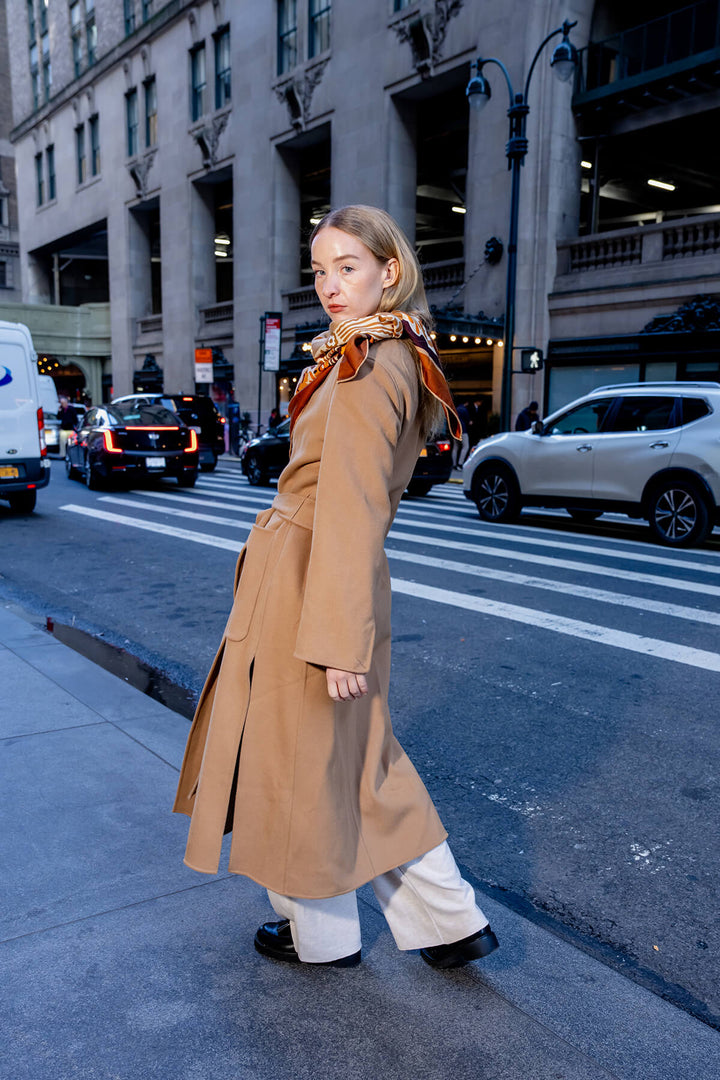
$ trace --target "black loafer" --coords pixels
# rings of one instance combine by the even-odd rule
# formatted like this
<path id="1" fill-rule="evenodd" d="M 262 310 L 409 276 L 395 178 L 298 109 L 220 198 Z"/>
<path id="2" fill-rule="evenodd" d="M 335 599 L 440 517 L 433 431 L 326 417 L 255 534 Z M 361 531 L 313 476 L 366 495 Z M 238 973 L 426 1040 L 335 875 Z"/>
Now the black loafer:
<path id="1" fill-rule="evenodd" d="M 289 920 L 282 920 L 275 923 L 267 923 L 260 926 L 255 936 L 254 943 L 256 950 L 263 955 L 279 960 L 295 963 L 299 963 L 300 959 L 294 947 Z M 348 956 L 331 961 L 318 963 L 312 966 L 352 967 L 360 963 L 361 957 L 361 950 Z"/>
<path id="2" fill-rule="evenodd" d="M 450 944 L 446 944 L 425 948 L 420 951 L 422 958 L 430 965 L 437 968 L 451 968 L 461 966 L 473 960 L 485 957 L 493 952 L 500 946 L 496 936 L 488 925 L 475 934 Z"/>

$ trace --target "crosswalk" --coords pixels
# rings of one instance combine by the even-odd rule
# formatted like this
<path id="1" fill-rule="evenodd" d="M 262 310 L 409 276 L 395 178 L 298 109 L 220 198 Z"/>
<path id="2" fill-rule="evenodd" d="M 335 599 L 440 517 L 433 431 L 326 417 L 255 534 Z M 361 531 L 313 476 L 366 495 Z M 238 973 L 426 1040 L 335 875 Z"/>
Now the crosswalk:
<path id="1" fill-rule="evenodd" d="M 674 551 L 640 539 L 564 531 L 546 522 L 542 529 L 521 520 L 516 526 L 484 525 L 458 485 L 445 485 L 424 499 L 402 501 L 386 544 L 394 593 L 438 605 L 533 628 L 713 672 L 720 672 L 720 638 L 714 628 L 720 626 L 720 550 L 712 547 Z M 168 543 L 191 543 L 236 553 L 242 548 L 257 513 L 271 504 L 274 489 L 252 487 L 233 469 L 220 467 L 212 474 L 201 475 L 194 489 L 181 491 L 169 483 L 165 489 L 143 489 L 99 495 L 90 502 L 66 504 L 60 508 L 67 513 L 166 539 Z"/>

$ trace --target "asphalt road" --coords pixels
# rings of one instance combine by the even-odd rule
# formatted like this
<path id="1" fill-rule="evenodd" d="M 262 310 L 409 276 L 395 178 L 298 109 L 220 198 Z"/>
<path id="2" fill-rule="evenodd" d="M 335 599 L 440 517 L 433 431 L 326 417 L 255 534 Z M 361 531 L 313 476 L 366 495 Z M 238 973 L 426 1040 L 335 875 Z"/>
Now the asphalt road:
<path id="1" fill-rule="evenodd" d="M 645 527 L 612 519 L 581 529 L 561 514 L 526 514 L 516 527 L 483 526 L 457 485 L 444 485 L 426 498 L 403 501 L 387 545 L 393 582 L 394 653 L 391 704 L 396 732 L 424 778 L 446 824 L 456 856 L 499 898 L 539 920 L 710 1023 L 720 1027 L 720 962 L 718 806 L 718 690 L 720 680 L 720 535 L 700 550 L 672 551 L 650 543 Z M 40 492 L 37 513 L 17 518 L 0 502 L 0 598 L 99 635 L 168 672 L 173 680 L 199 692 L 228 616 L 235 559 L 255 513 L 271 501 L 272 489 L 253 489 L 225 464 L 187 493 L 160 481 L 152 491 L 96 493 L 65 477 L 61 462 L 54 462 L 50 487 Z"/>

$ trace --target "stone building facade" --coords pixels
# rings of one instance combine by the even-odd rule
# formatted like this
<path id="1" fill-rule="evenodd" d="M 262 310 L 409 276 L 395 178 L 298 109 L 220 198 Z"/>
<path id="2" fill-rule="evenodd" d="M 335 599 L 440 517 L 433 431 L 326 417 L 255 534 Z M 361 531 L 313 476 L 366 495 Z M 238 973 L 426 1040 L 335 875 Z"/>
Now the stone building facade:
<path id="1" fill-rule="evenodd" d="M 261 413 L 286 402 L 323 318 L 308 273 L 306 242 L 314 221 L 329 207 L 357 201 L 387 207 L 418 247 L 437 323 L 437 338 L 456 396 L 499 407 L 507 252 L 488 259 L 488 240 L 507 245 L 510 180 L 504 150 L 508 134 L 504 77 L 488 65 L 494 96 L 482 113 L 469 111 L 464 91 L 477 55 L 501 57 L 519 90 L 539 43 L 566 18 L 577 22 L 570 37 L 582 50 L 582 71 L 575 85 L 554 79 L 549 45 L 534 69 L 520 207 L 515 345 L 542 347 L 549 360 L 544 371 L 513 376 L 514 413 L 532 396 L 550 406 L 594 382 L 684 374 L 679 355 L 643 329 L 702 293 L 711 326 L 720 254 L 717 174 L 692 151 L 693 132 L 718 117 L 717 68 L 705 47 L 717 0 L 699 0 L 705 31 L 674 53 L 639 54 L 628 31 L 651 20 L 679 40 L 671 20 L 682 3 L 605 0 L 487 0 L 334 0 L 279 0 L 239 4 L 226 0 L 56 0 L 7 0 L 19 204 L 23 298 L 28 303 L 77 306 L 109 304 L 111 348 L 102 370 L 104 395 L 131 392 L 144 378 L 162 380 L 167 391 L 194 389 L 196 349 L 212 349 L 216 397 L 233 390 L 242 408 L 254 413 L 260 389 Z M 260 319 L 266 311 L 284 315 L 280 372 L 258 374 Z M 677 135 L 677 153 L 662 131 Z M 713 344 L 702 363 L 716 363 Z"/>
<path id="2" fill-rule="evenodd" d="M 11 88 L 9 65 L 9 44 L 7 35 L 4 5 L 0 3 L 0 306 L 19 300 L 21 295 L 19 254 L 17 193 L 15 175 L 14 149 L 9 138 L 13 123 Z"/>

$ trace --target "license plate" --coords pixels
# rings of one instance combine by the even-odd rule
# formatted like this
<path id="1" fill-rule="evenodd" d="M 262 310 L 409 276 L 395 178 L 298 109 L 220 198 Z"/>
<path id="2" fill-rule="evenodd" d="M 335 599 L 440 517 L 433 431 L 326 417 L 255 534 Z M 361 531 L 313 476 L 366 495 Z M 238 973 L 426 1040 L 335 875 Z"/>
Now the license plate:
<path id="1" fill-rule="evenodd" d="M 155 457 L 153 458 L 147 458 L 146 461 L 147 468 L 150 470 L 158 470 L 166 468 L 166 459 L 163 457 Z"/>
<path id="2" fill-rule="evenodd" d="M 0 477 L 5 478 L 19 478 L 19 471 L 17 467 L 9 466 L 0 466 Z"/>
<path id="3" fill-rule="evenodd" d="M 427 457 L 428 453 L 426 448 L 422 448 L 420 452 L 420 457 Z"/>

